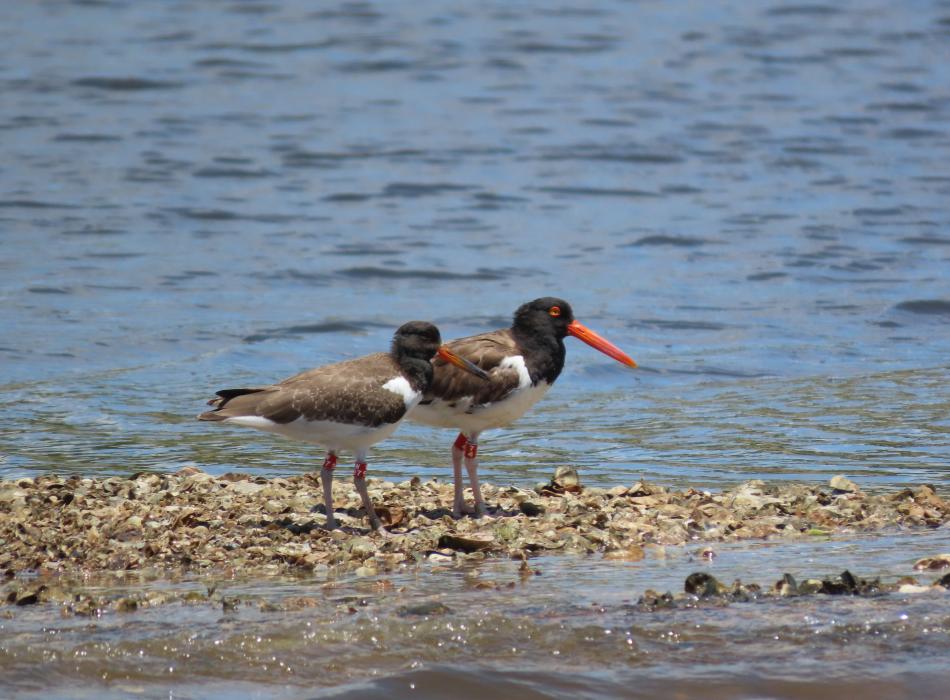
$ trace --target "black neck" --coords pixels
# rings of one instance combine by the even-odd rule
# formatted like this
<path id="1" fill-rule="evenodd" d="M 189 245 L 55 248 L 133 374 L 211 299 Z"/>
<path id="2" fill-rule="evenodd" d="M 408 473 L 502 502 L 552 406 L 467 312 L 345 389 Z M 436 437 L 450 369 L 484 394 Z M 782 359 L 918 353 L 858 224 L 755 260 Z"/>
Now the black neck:
<path id="1" fill-rule="evenodd" d="M 431 362 L 427 359 L 423 359 L 417 356 L 411 355 L 404 353 L 396 353 L 395 358 L 403 374 L 409 382 L 412 388 L 417 391 L 424 391 L 431 383 L 433 375 L 433 368 Z"/>
<path id="2" fill-rule="evenodd" d="M 533 384 L 543 381 L 553 383 L 562 371 L 565 359 L 565 347 L 562 339 L 550 332 L 539 332 L 533 329 L 524 329 L 515 324 L 511 330 L 520 349 Z"/>

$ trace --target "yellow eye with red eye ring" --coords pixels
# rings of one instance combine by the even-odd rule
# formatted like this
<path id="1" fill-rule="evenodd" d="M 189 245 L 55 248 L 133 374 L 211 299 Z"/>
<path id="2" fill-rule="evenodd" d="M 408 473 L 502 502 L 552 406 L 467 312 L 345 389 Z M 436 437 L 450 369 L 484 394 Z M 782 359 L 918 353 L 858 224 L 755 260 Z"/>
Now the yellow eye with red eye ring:
<path id="1" fill-rule="evenodd" d="M 549 315 L 553 317 L 559 317 L 561 314 L 561 310 L 559 306 L 552 306 L 549 310 Z"/>

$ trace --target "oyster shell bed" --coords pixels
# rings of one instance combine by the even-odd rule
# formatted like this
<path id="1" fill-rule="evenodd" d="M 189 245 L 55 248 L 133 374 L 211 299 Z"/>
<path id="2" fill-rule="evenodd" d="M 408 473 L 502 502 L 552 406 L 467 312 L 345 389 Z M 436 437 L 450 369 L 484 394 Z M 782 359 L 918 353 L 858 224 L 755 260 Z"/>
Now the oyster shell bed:
<path id="1" fill-rule="evenodd" d="M 2 601 L 19 606 L 56 599 L 56 578 L 138 574 L 179 575 L 189 572 L 212 575 L 301 574 L 372 576 L 418 562 L 449 564 L 495 556 L 526 560 L 546 552 L 596 554 L 609 559 L 637 561 L 654 547 L 768 538 L 802 538 L 894 528 L 936 528 L 950 521 L 950 504 L 925 485 L 884 494 L 865 494 L 847 478 L 835 477 L 828 486 L 751 481 L 719 493 L 691 489 L 675 491 L 645 482 L 611 488 L 583 488 L 573 468 L 560 468 L 550 482 L 530 489 L 484 485 L 482 490 L 492 507 L 492 518 L 451 518 L 452 484 L 414 479 L 397 484 L 370 479 L 369 491 L 392 536 L 386 537 L 368 530 L 355 489 L 347 482 L 333 485 L 340 529 L 326 531 L 318 478 L 314 474 L 270 479 L 240 474 L 211 475 L 190 467 L 173 474 L 144 473 L 129 477 L 92 478 L 49 476 L 0 481 L 0 574 L 6 577 Z M 916 581 L 885 585 L 863 581 L 846 572 L 838 583 L 783 581 L 764 587 L 725 586 L 711 578 L 685 583 L 686 595 L 740 600 L 761 594 L 782 595 L 838 592 L 864 594 L 918 585 Z M 101 610 L 102 603 L 121 611 L 162 602 L 124 598 L 111 601 L 87 600 L 89 610 Z M 919 561 L 919 571 L 937 571 L 950 566 L 950 554 Z M 647 592 L 642 605 L 652 608 L 675 604 L 675 599 Z M 75 614 L 83 614 L 83 599 L 62 600 Z M 945 575 L 932 586 L 948 585 Z M 702 556 L 716 556 L 711 546 Z"/>

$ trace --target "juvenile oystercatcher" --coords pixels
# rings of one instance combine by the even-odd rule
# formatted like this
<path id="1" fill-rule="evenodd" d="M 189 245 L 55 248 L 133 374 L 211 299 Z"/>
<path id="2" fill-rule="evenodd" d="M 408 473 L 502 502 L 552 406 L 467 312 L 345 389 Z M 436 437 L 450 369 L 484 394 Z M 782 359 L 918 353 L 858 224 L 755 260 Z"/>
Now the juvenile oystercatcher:
<path id="1" fill-rule="evenodd" d="M 467 373 L 487 379 L 486 373 L 442 345 L 437 327 L 428 322 L 412 321 L 401 326 L 395 333 L 389 353 L 378 353 L 309 370 L 270 386 L 222 390 L 207 403 L 216 408 L 196 416 L 200 420 L 249 427 L 324 446 L 329 450 L 322 467 L 322 482 L 326 507 L 326 528 L 336 527 L 332 502 L 332 475 L 340 449 L 350 451 L 355 455 L 354 483 L 373 530 L 383 527 L 369 497 L 365 480 L 368 448 L 392 434 L 402 419 L 420 400 L 433 379 L 433 367 L 430 361 L 435 356 Z"/>
<path id="2" fill-rule="evenodd" d="M 461 518 L 464 509 L 462 465 L 463 459 L 474 497 L 474 513 L 480 517 L 485 511 L 477 474 L 478 435 L 486 429 L 502 427 L 514 421 L 541 399 L 560 374 L 565 360 L 564 336 L 572 335 L 629 367 L 636 367 L 636 363 L 620 349 L 576 320 L 569 304 L 559 298 L 545 297 L 524 304 L 515 311 L 512 327 L 450 341 L 447 345 L 457 355 L 470 361 L 489 374 L 488 381 L 475 379 L 438 359 L 434 361 L 435 375 L 421 402 L 412 412 L 409 419 L 430 425 L 460 430 L 451 450 L 455 483 L 453 515 Z"/>

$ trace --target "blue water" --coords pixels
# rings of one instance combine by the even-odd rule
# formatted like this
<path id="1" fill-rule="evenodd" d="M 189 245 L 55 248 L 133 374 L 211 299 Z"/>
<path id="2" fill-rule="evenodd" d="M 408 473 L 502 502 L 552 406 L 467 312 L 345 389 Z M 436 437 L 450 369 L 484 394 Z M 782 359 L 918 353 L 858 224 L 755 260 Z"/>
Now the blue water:
<path id="1" fill-rule="evenodd" d="M 214 473 L 239 470 L 268 475 L 310 471 L 322 457 L 310 448 L 263 435 L 200 425 L 192 419 L 215 389 L 277 380 L 305 368 L 384 349 L 396 325 L 413 318 L 434 320 L 448 339 L 506 325 L 515 306 L 550 293 L 570 300 L 579 319 L 629 352 L 642 367 L 631 372 L 570 338 L 566 370 L 546 399 L 510 429 L 484 435 L 480 452 L 484 479 L 529 486 L 569 462 L 587 483 L 611 485 L 645 477 L 668 485 L 718 488 L 751 478 L 821 482 L 842 472 L 872 491 L 915 482 L 950 486 L 950 9 L 945 0 L 747 3 L 349 2 L 49 1 L 0 6 L 0 478 L 46 473 L 123 474 L 195 465 Z M 370 476 L 446 478 L 450 433 L 408 424 L 370 455 Z"/>

